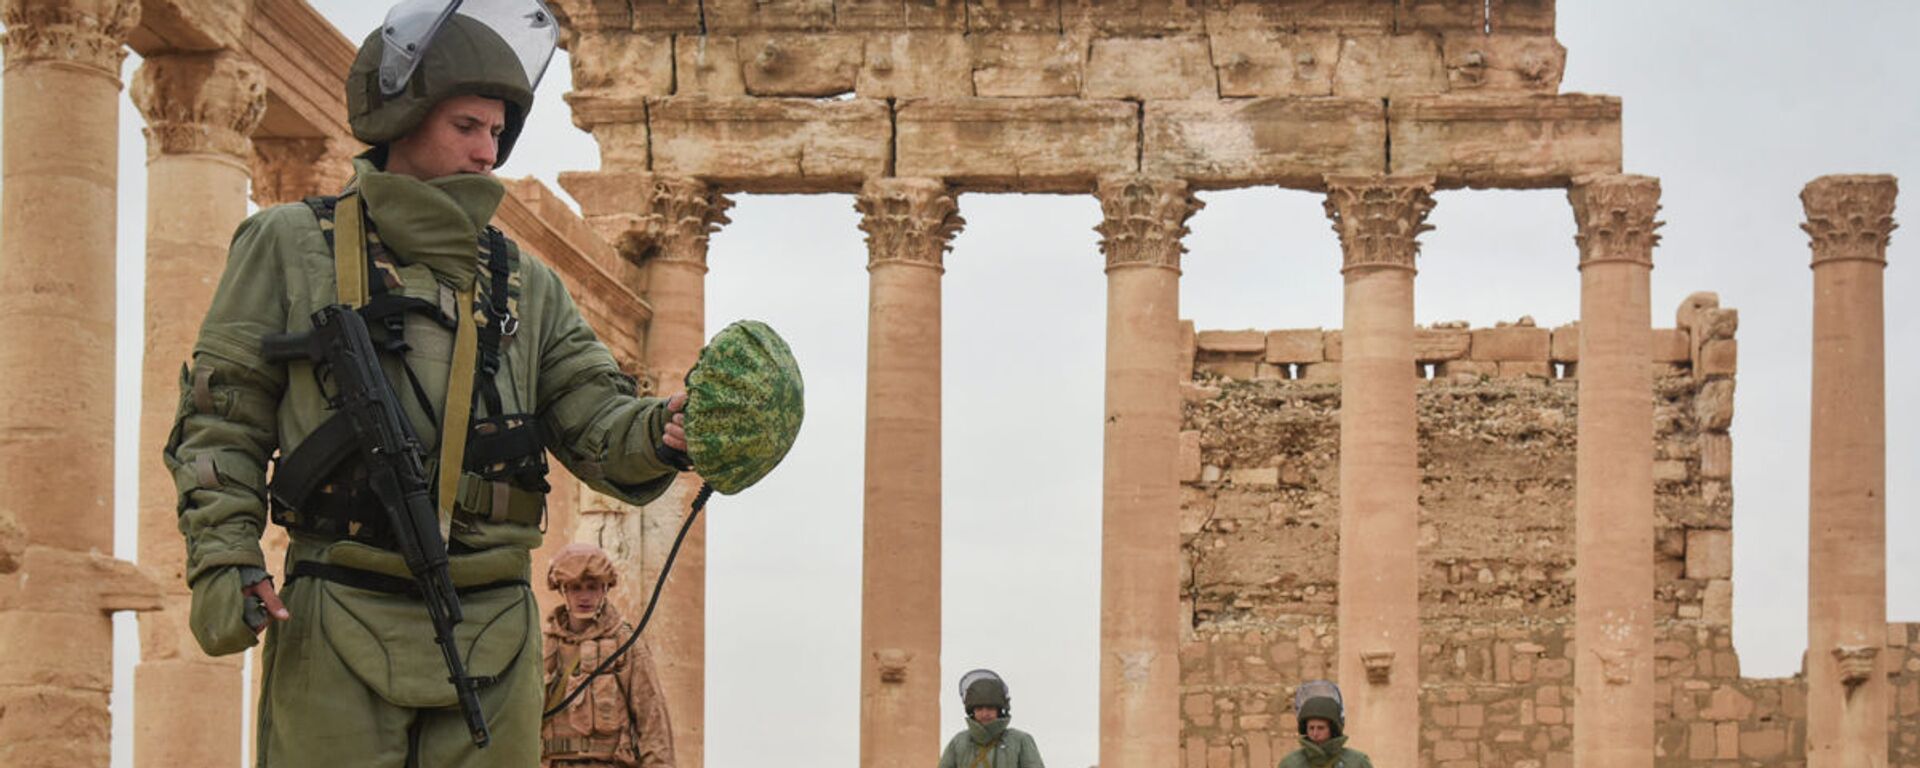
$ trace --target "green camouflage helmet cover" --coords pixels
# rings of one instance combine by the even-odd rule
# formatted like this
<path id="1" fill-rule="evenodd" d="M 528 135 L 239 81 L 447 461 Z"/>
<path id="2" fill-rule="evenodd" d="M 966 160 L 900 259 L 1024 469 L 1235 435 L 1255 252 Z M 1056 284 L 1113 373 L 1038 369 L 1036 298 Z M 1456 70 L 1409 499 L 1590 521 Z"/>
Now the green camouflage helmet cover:
<path id="1" fill-rule="evenodd" d="M 409 134 L 438 103 L 452 97 L 474 95 L 498 99 L 506 103 L 506 122 L 498 144 L 496 166 L 505 165 L 534 102 L 533 86 L 510 45 L 483 22 L 464 15 L 454 15 L 438 30 L 401 93 L 385 96 L 378 80 L 386 43 L 380 29 L 375 29 L 361 45 L 346 80 L 349 125 L 356 139 L 371 145 L 382 146 Z"/>
<path id="2" fill-rule="evenodd" d="M 686 376 L 685 430 L 689 455 L 696 471 L 717 493 L 734 494 L 756 483 L 781 462 L 796 440 L 804 415 L 804 387 L 799 367 L 788 345 L 765 323 L 742 320 L 726 327 L 702 350 L 698 361 Z"/>

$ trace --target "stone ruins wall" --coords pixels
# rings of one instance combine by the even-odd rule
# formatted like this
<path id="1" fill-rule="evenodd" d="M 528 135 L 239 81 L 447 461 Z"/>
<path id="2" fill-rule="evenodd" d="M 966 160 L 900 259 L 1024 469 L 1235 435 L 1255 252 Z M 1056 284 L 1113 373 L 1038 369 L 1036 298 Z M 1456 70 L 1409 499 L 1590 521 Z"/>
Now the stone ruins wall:
<path id="1" fill-rule="evenodd" d="M 1456 322 L 1422 329 L 1418 337 L 1421 467 L 1422 765 L 1452 768 L 1482 765 L 1571 768 L 1573 689 L 1573 534 L 1577 327 L 1539 328 L 1526 321 L 1474 330 Z M 1202 331 L 1192 336 L 1193 369 L 1182 436 L 1184 595 L 1191 622 L 1181 649 L 1183 739 L 1186 768 L 1256 768 L 1273 765 L 1297 743 L 1290 694 L 1298 680 L 1335 676 L 1340 332 L 1336 330 Z M 1655 396 L 1658 640 L 1657 761 L 1662 765 L 1780 766 L 1805 764 L 1805 680 L 1742 678 L 1731 640 L 1731 425 L 1738 313 L 1699 293 L 1678 310 L 1676 327 L 1655 331 Z M 1894 683 L 1892 765 L 1920 766 L 1920 626 L 1892 625 L 1887 633 Z"/>

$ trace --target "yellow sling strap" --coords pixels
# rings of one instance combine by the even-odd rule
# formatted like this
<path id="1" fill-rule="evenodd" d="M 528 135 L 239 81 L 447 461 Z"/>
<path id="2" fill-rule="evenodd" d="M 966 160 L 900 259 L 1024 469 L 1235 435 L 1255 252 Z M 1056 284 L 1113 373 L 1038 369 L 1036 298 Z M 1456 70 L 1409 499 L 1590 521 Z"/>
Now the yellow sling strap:
<path id="1" fill-rule="evenodd" d="M 477 321 L 473 312 L 475 287 L 469 286 L 460 291 L 456 300 L 458 312 L 454 352 L 449 373 L 439 451 L 438 484 L 438 521 L 443 541 L 449 537 L 451 516 L 458 495 L 471 414 L 478 352 Z"/>
<path id="2" fill-rule="evenodd" d="M 338 198 L 334 220 L 336 284 L 338 302 L 349 307 L 358 308 L 365 305 L 369 296 L 366 244 L 361 200 L 357 194 L 350 192 Z"/>
<path id="3" fill-rule="evenodd" d="M 984 765 L 991 765 L 989 759 L 997 747 L 1000 739 L 996 738 L 980 748 L 975 757 L 970 764 L 970 768 L 980 768 Z"/>

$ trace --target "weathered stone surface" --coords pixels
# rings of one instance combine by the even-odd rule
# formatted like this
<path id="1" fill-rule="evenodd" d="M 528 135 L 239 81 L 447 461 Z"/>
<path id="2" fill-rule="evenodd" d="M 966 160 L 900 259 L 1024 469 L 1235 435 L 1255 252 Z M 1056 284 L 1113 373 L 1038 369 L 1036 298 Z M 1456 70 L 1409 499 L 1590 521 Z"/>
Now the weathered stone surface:
<path id="1" fill-rule="evenodd" d="M 932 31 L 911 31 L 882 34 L 866 38 L 864 64 L 859 73 L 855 91 L 860 97 L 873 99 L 962 98 L 973 96 L 971 49 L 966 37 L 956 32 Z"/>
<path id="2" fill-rule="evenodd" d="M 1732 444 L 1731 437 L 1723 432 L 1701 434 L 1699 445 L 1700 459 L 1700 475 L 1706 479 L 1727 479 L 1731 478 L 1732 462 Z"/>
<path id="3" fill-rule="evenodd" d="M 1084 38 L 1052 34 L 982 34 L 968 36 L 972 50 L 973 89 L 980 97 L 1067 97 L 1080 95 L 1089 47 Z"/>
<path id="4" fill-rule="evenodd" d="M 1386 34 L 1391 32 L 1395 22 L 1396 0 L 1223 0 L 1207 6 L 1206 26 L 1209 30 L 1261 27 L 1318 31 L 1334 30 L 1358 33 Z"/>
<path id="5" fill-rule="evenodd" d="M 1010 32 L 1057 32 L 1061 30 L 1061 0 L 964 0 L 966 4 L 966 20 L 969 32 L 1005 31 Z"/>
<path id="6" fill-rule="evenodd" d="M 1733 339 L 1716 339 L 1704 343 L 1695 362 L 1696 374 L 1703 377 L 1722 377 L 1734 375 L 1737 367 L 1738 341 Z"/>
<path id="7" fill-rule="evenodd" d="M 595 6 L 605 9 L 609 17 L 626 10 L 628 24 L 637 31 L 647 32 L 652 31 L 686 33 L 698 33 L 708 31 L 711 27 L 704 19 L 706 5 L 700 0 L 592 0 Z"/>
<path id="8" fill-rule="evenodd" d="M 742 35 L 738 43 L 747 95 L 763 97 L 828 97 L 852 92 L 861 69 L 864 53 L 864 40 L 859 36 L 844 34 L 755 34 Z"/>
<path id="9" fill-rule="evenodd" d="M 1146 173 L 1184 178 L 1201 187 L 1228 187 L 1270 184 L 1302 189 L 1320 189 L 1327 174 L 1367 174 L 1385 167 L 1385 143 L 1382 106 L 1378 101 L 1335 98 L 1267 98 L 1208 102 L 1150 102 L 1146 105 L 1143 168 Z"/>
<path id="10" fill-rule="evenodd" d="M 1280 364 L 1316 363 L 1324 361 L 1324 333 L 1319 329 L 1307 329 L 1305 330 L 1282 330 L 1269 332 L 1266 336 L 1265 358 L 1266 362 Z"/>
<path id="11" fill-rule="evenodd" d="M 1714 529 L 1700 529 L 1687 531 L 1686 577 L 1690 579 L 1728 579 L 1732 577 L 1732 535 L 1730 530 Z"/>
<path id="12" fill-rule="evenodd" d="M 676 91 L 677 95 L 742 96 L 747 94 L 738 39 L 731 36 L 709 35 L 682 35 L 674 38 Z"/>
<path id="13" fill-rule="evenodd" d="M 1681 329 L 1658 328 L 1653 330 L 1652 344 L 1654 361 L 1658 363 L 1683 364 L 1690 362 L 1691 349 L 1689 334 Z"/>
<path id="14" fill-rule="evenodd" d="M 910 29 L 934 29 L 963 31 L 967 30 L 968 10 L 966 0 L 905 0 L 905 26 Z"/>
<path id="15" fill-rule="evenodd" d="M 236 50 L 241 48 L 246 34 L 246 24 L 252 4 L 251 0 L 147 0 L 141 3 L 139 27 L 128 33 L 127 45 L 145 57 L 164 52 L 216 51 L 222 49 Z"/>
<path id="16" fill-rule="evenodd" d="M 1414 342 L 1415 359 L 1420 362 L 1427 363 L 1441 362 L 1463 358 L 1469 354 L 1472 342 L 1472 333 L 1466 330 L 1444 329 L 1423 329 L 1416 330 Z"/>
<path id="17" fill-rule="evenodd" d="M 897 30 L 906 25 L 906 3 L 902 0 L 833 0 L 835 29 L 840 30 Z"/>
<path id="18" fill-rule="evenodd" d="M 1218 77 L 1213 67 L 1207 39 L 1196 35 L 1161 38 L 1100 38 L 1093 40 L 1087 66 L 1083 96 L 1092 99 L 1104 98 L 1150 100 L 1215 99 L 1218 95 Z"/>
<path id="19" fill-rule="evenodd" d="M 1200 5 L 1186 0 L 1069 0 L 1061 4 L 1062 26 L 1070 30 L 1092 30 L 1103 34 L 1120 35 L 1162 35 L 1171 33 L 1200 31 L 1205 24 Z"/>
<path id="20" fill-rule="evenodd" d="M 1333 75 L 1340 56 L 1340 37 L 1331 33 L 1293 33 L 1277 29 L 1237 27 L 1213 31 L 1209 37 L 1212 48 L 1212 61 L 1218 72 L 1220 96 L 1224 98 L 1271 96 L 1330 96 L 1333 91 Z"/>
<path id="21" fill-rule="evenodd" d="M 1511 362 L 1549 361 L 1552 331 L 1543 328 L 1511 326 L 1501 328 L 1477 329 L 1472 331 L 1471 358 L 1478 361 Z"/>
<path id="22" fill-rule="evenodd" d="M 1446 93 L 1448 81 L 1438 37 L 1430 34 L 1374 35 L 1349 37 L 1342 40 L 1338 62 L 1334 69 L 1333 92 L 1336 96 L 1378 99 Z"/>
<path id="23" fill-rule="evenodd" d="M 822 30 L 831 28 L 834 23 L 834 0 L 699 0 L 705 31 L 726 33 L 756 30 Z M 641 10 L 635 9 L 636 20 L 641 16 Z"/>
<path id="24" fill-rule="evenodd" d="M 0 511 L 0 574 L 12 573 L 18 569 L 25 555 L 28 541 L 27 532 L 10 512 Z"/>
<path id="25" fill-rule="evenodd" d="M 1564 72 L 1567 49 L 1550 36 L 1481 35 L 1476 33 L 1448 35 L 1443 40 L 1444 65 L 1450 89 L 1455 92 L 1484 91 L 1513 91 L 1551 94 L 1557 92 Z"/>
<path id="26" fill-rule="evenodd" d="M 675 97 L 649 102 L 648 111 L 654 171 L 666 174 L 696 177 L 747 191 L 829 191 L 854 189 L 867 177 L 885 175 L 890 129 L 886 103 L 868 100 L 826 101 L 787 99 L 732 99 L 697 97 Z"/>
<path id="27" fill-rule="evenodd" d="M 1414 31 L 1469 32 L 1483 35 L 1487 25 L 1488 14 L 1486 0 L 1400 0 L 1397 17 L 1397 29 L 1402 33 Z"/>
<path id="28" fill-rule="evenodd" d="M 1259 354 L 1268 351 L 1268 333 L 1256 330 L 1217 331 L 1210 330 L 1198 332 L 1196 341 L 1198 349 L 1202 352 Z"/>
<path id="29" fill-rule="evenodd" d="M 1448 94 L 1444 96 L 1396 98 L 1390 102 L 1388 118 L 1393 151 L 1393 170 L 1397 173 L 1432 173 L 1443 187 L 1518 188 L 1560 187 L 1569 185 L 1574 177 L 1591 173 L 1618 173 L 1621 161 L 1620 101 L 1614 97 L 1568 94 L 1555 96 L 1533 95 Z"/>
<path id="30" fill-rule="evenodd" d="M 897 174 L 938 178 L 975 189 L 1062 192 L 1090 190 L 1097 175 L 1135 171 L 1136 110 L 1132 103 L 1109 101 L 1074 101 L 1047 99 L 974 99 L 909 102 L 900 106 L 896 114 Z"/>
<path id="31" fill-rule="evenodd" d="M 570 64 L 573 80 L 573 93 L 606 92 L 629 96 L 665 96 L 673 93 L 675 83 L 674 40 L 670 35 L 612 34 L 576 34 L 570 46 Z"/>
<path id="32" fill-rule="evenodd" d="M 1555 0 L 1490 0 L 1489 22 L 1492 31 L 1497 34 L 1533 33 L 1552 34 L 1555 28 Z"/>
<path id="33" fill-rule="evenodd" d="M 1722 379 L 1705 383 L 1695 399 L 1695 416 L 1703 430 L 1724 432 L 1730 428 L 1734 409 L 1734 381 L 1730 379 Z"/>

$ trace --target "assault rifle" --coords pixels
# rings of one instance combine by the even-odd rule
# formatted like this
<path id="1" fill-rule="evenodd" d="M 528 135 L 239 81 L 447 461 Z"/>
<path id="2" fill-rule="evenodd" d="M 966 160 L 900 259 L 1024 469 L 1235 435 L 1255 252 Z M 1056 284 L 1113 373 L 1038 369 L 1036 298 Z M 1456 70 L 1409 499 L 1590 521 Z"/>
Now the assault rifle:
<path id="1" fill-rule="evenodd" d="M 372 490 L 384 509 L 396 545 L 425 603 L 458 700 L 475 745 L 485 747 L 490 736 L 476 691 L 475 680 L 467 675 L 455 644 L 454 625 L 462 620 L 461 607 L 449 573 L 447 546 L 441 537 L 429 479 L 422 458 L 423 448 L 382 367 L 364 319 L 353 309 L 338 303 L 314 312 L 311 332 L 271 335 L 263 341 L 264 356 L 270 361 L 308 360 L 332 387 L 328 395 L 330 408 L 349 421 Z"/>

